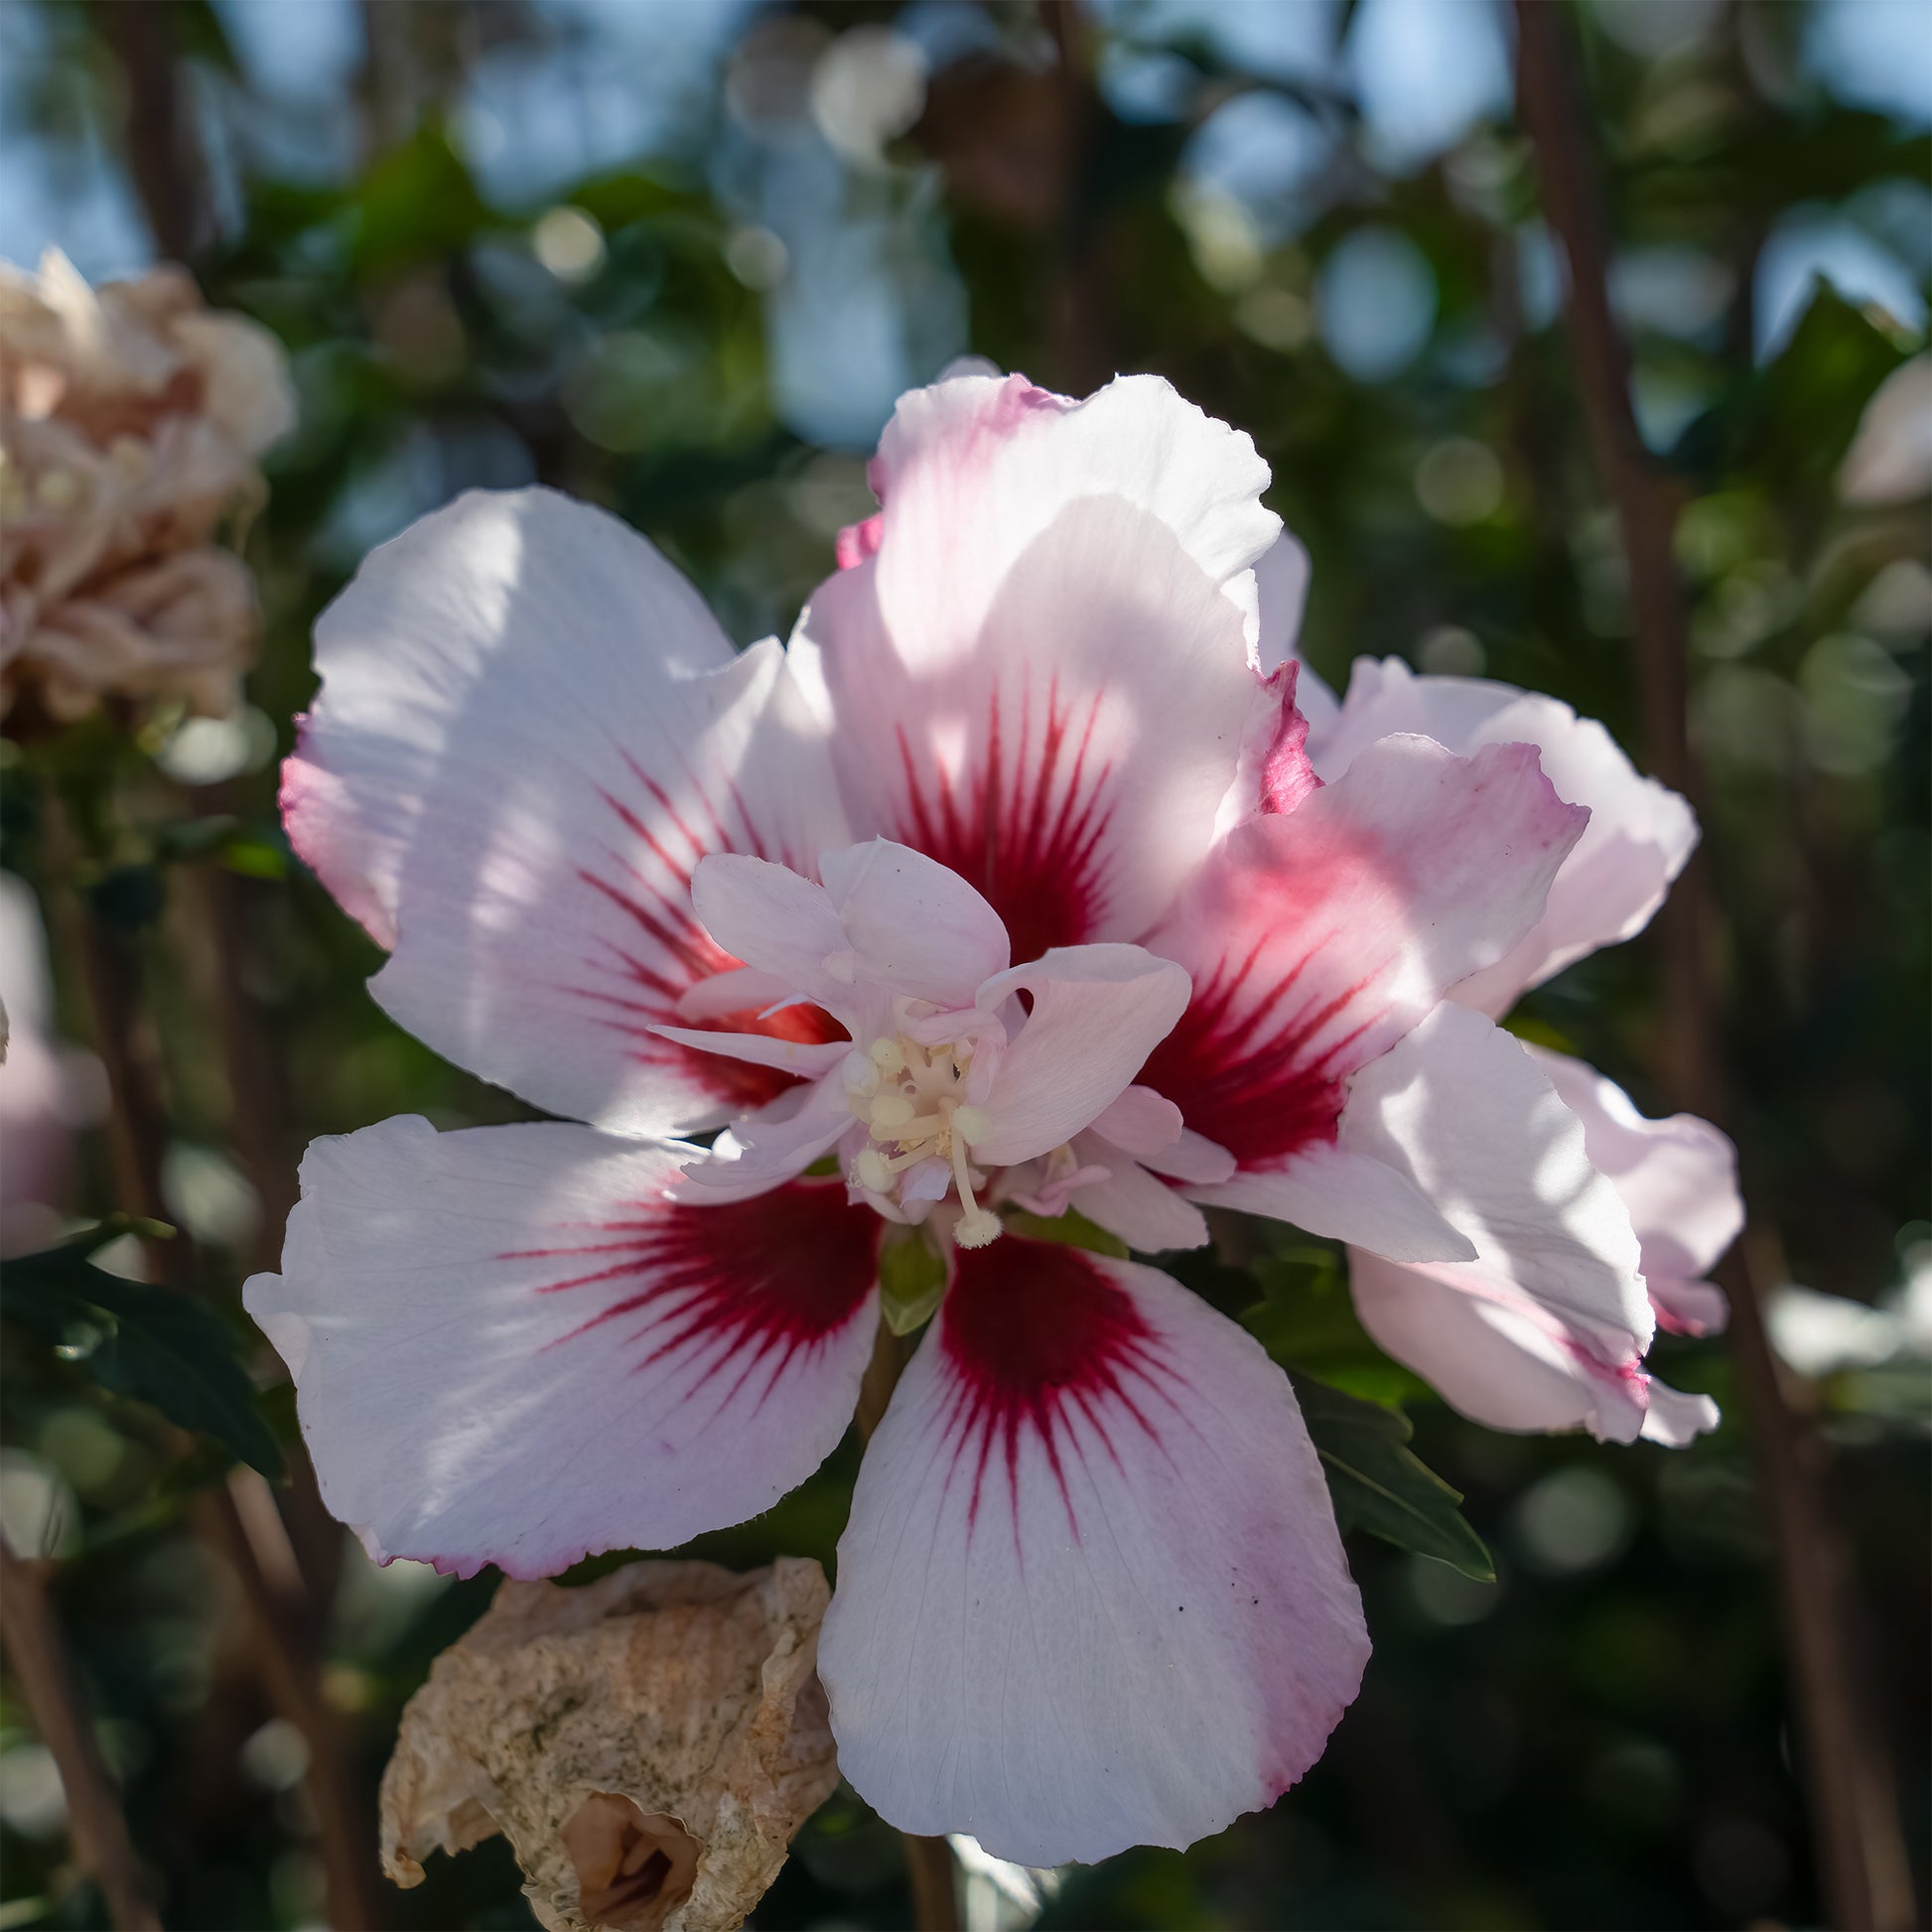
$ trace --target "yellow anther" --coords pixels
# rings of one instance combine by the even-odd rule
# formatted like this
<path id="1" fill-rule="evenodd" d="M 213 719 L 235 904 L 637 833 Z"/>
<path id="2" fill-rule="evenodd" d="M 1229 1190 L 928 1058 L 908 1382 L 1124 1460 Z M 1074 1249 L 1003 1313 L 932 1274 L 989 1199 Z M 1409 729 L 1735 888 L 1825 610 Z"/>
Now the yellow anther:
<path id="1" fill-rule="evenodd" d="M 982 1247 L 1001 1234 L 1000 1215 L 979 1205 L 974 1188 L 986 1183 L 968 1160 L 968 1143 L 992 1132 L 993 1122 L 980 1110 L 962 1104 L 961 1082 L 972 1061 L 971 1042 L 955 1040 L 927 1046 L 905 1037 L 879 1036 L 865 1048 L 856 1077 L 848 1077 L 847 1100 L 852 1113 L 868 1127 L 873 1143 L 853 1157 L 848 1178 L 855 1187 L 876 1195 L 893 1196 L 906 1172 L 932 1160 L 948 1165 L 961 1208 L 954 1236 L 963 1247 Z"/>

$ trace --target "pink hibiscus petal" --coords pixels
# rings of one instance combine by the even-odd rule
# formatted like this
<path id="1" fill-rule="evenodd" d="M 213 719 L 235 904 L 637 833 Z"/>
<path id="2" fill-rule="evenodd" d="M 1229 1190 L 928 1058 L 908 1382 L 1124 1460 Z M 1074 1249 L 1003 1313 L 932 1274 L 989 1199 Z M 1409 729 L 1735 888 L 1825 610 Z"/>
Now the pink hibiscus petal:
<path id="1" fill-rule="evenodd" d="M 1599 1440 L 1629 1443 L 1641 1435 L 1650 1395 L 1638 1360 L 1606 1361 L 1531 1296 L 1471 1264 L 1468 1269 L 1406 1267 L 1357 1250 L 1350 1255 L 1350 1290 L 1363 1326 L 1387 1353 L 1417 1370 L 1457 1413 L 1491 1428 L 1515 1433 L 1556 1432 L 1586 1428 Z"/>
<path id="2" fill-rule="evenodd" d="M 325 682 L 284 777 L 284 809 L 293 844 L 346 907 L 395 951 L 371 989 L 398 1022 L 454 1060 L 553 1111 L 640 1132 L 695 1129 L 781 1091 L 785 1076 L 696 1053 L 655 1034 L 693 983 L 736 963 L 706 936 L 690 909 L 689 878 L 704 854 L 728 849 L 804 860 L 847 839 L 822 728 L 809 714 L 774 642 L 737 656 L 693 590 L 648 543 L 602 512 L 542 490 L 469 494 L 375 551 L 317 626 L 317 661 Z"/>
<path id="3" fill-rule="evenodd" d="M 1007 932 L 994 908 L 960 877 L 924 854 L 883 838 L 820 856 L 821 876 L 853 949 L 858 973 L 896 993 L 954 1007 L 970 1006 L 979 983 L 1006 969 L 1011 959 Z"/>
<path id="4" fill-rule="evenodd" d="M 1523 743 L 1539 747 L 1544 771 L 1560 797 L 1590 812 L 1587 826 L 1553 883 L 1543 914 L 1506 954 L 1456 989 L 1457 1001 L 1493 1015 L 1503 1014 L 1520 994 L 1590 951 L 1628 938 L 1646 926 L 1697 844 L 1698 825 L 1686 801 L 1658 782 L 1639 774 L 1600 723 L 1581 718 L 1560 701 L 1493 681 L 1414 675 L 1400 660 L 1357 659 L 1341 714 L 1313 736 L 1314 762 L 1324 778 L 1333 779 L 1368 746 L 1393 733 L 1420 733 L 1464 756 L 1484 746 Z"/>
<path id="5" fill-rule="evenodd" d="M 1143 1085 L 1130 1085 L 1094 1119 L 1093 1127 L 1114 1145 L 1141 1157 L 1150 1157 L 1174 1147 L 1185 1131 L 1180 1113 L 1172 1101 Z"/>
<path id="6" fill-rule="evenodd" d="M 961 1254 L 956 1281 L 869 1448 L 839 1554 L 839 1584 L 819 1649 L 843 1772 L 888 1822 L 912 1833 L 970 1832 L 994 1856 L 1034 1864 L 1101 1859 L 1136 1844 L 1184 1846 L 1271 1802 L 1312 1764 L 1357 1688 L 1369 1646 L 1320 1470 L 1285 1376 L 1241 1329 L 1158 1271 L 1010 1236 L 989 1250 Z"/>
<path id="7" fill-rule="evenodd" d="M 1186 1250 L 1205 1245 L 1210 1237 L 1203 1213 L 1164 1179 L 1096 1133 L 1078 1137 L 1072 1147 L 1080 1166 L 1067 1192 L 1070 1206 L 1141 1253 Z M 1097 1177 L 1086 1178 L 1087 1170 L 1100 1170 Z"/>
<path id="8" fill-rule="evenodd" d="M 1522 1430 L 1585 1427 L 1615 1440 L 1630 1441 L 1641 1429 L 1649 1384 L 1640 1364 L 1655 1327 L 1628 1212 L 1611 1183 L 1591 1165 L 1584 1127 L 1522 1044 L 1466 1009 L 1447 1003 L 1388 1055 L 1363 1072 L 1350 1103 L 1352 1131 L 1382 1158 L 1404 1169 L 1477 1248 L 1470 1263 L 1402 1268 L 1360 1253 L 1351 1256 L 1351 1278 L 1363 1322 L 1384 1348 L 1425 1377 L 1458 1410 L 1493 1427 Z"/>
<path id="9" fill-rule="evenodd" d="M 1335 1144 L 1349 1078 L 1411 1029 L 1452 985 L 1505 952 L 1539 915 L 1551 881 L 1587 817 L 1556 799 L 1530 747 L 1495 747 L 1462 760 L 1421 738 L 1394 738 L 1364 751 L 1337 782 L 1306 797 L 1295 812 L 1252 819 L 1227 836 L 1149 946 L 1189 968 L 1195 992 L 1187 1013 L 1151 1056 L 1141 1080 L 1177 1102 L 1189 1127 L 1233 1153 L 1244 1174 L 1277 1173 Z M 1226 1204 L 1275 1210 L 1227 1195 Z"/>
<path id="10" fill-rule="evenodd" d="M 747 855 L 721 854 L 704 857 L 696 866 L 691 883 L 692 905 L 711 939 L 772 983 L 828 1008 L 852 1026 L 852 1010 L 860 1001 L 850 940 L 824 886 L 785 865 Z"/>
<path id="11" fill-rule="evenodd" d="M 1034 539 L 1071 503 L 1089 496 L 1119 496 L 1169 529 L 1186 556 L 1244 612 L 1253 644 L 1255 594 L 1250 572 L 1281 538 L 1281 520 L 1259 502 L 1271 477 L 1248 435 L 1206 415 L 1156 375 L 1122 376 L 1079 403 L 1038 388 L 1022 376 L 958 375 L 901 396 L 867 475 L 884 508 L 874 550 L 894 552 L 885 566 L 885 606 L 896 621 L 925 605 L 943 606 L 963 632 L 978 628 L 1005 574 Z"/>
<path id="12" fill-rule="evenodd" d="M 1133 945 L 1098 944 L 1055 949 L 1035 961 L 991 978 L 978 990 L 981 1007 L 994 1012 L 1010 997 L 1025 992 L 1032 1004 L 1024 1026 L 1005 1050 L 981 1109 L 988 1128 L 970 1137 L 975 1162 L 1008 1165 L 1036 1159 L 1071 1139 L 1118 1099 L 1187 1004 L 1189 988 L 1185 971 Z"/>
<path id="13" fill-rule="evenodd" d="M 310 1148 L 280 1273 L 254 1276 L 243 1293 L 247 1308 L 289 1364 L 325 1502 L 381 1560 L 408 1556 L 467 1576 L 489 1562 L 518 1577 L 551 1576 L 587 1554 L 621 1547 L 666 1548 L 760 1512 L 812 1471 L 844 1434 L 873 1342 L 879 1218 L 833 1185 L 793 1184 L 749 1206 L 685 1208 L 663 1198 L 680 1153 L 567 1124 L 511 1125 L 441 1134 L 407 1116 Z"/>
<path id="14" fill-rule="evenodd" d="M 1713 1432 L 1721 1425 L 1721 1413 L 1715 1400 L 1707 1395 L 1681 1392 L 1653 1378 L 1649 1379 L 1649 1399 L 1642 1432 L 1643 1440 L 1672 1448 L 1687 1448 L 1699 1437 Z"/>
<path id="15" fill-rule="evenodd" d="M 694 1205 L 749 1200 L 793 1178 L 852 1134 L 864 1137 L 850 1110 L 842 1073 L 836 1069 L 807 1086 L 794 1089 L 718 1136 L 709 1153 L 692 1158 L 692 1149 L 681 1150 L 686 1158 L 684 1198 Z"/>
<path id="16" fill-rule="evenodd" d="M 780 1069 L 802 1079 L 817 1079 L 841 1065 L 853 1048 L 849 1037 L 823 1042 L 780 1037 L 767 1034 L 735 1034 L 718 1031 L 659 1027 L 654 1032 L 698 1051 L 720 1054 L 753 1065 Z"/>
<path id="17" fill-rule="evenodd" d="M 1312 1142 L 1278 1167 L 1238 1172 L 1223 1181 L 1185 1188 L 1190 1197 L 1205 1204 L 1275 1218 L 1328 1239 L 1346 1242 L 1401 1261 L 1456 1261 L 1474 1258 L 1474 1245 L 1449 1222 L 1421 1186 L 1399 1168 L 1351 1144 L 1349 1115 L 1343 1112 L 1334 1143 Z"/>
<path id="18" fill-rule="evenodd" d="M 1308 758 L 1308 719 L 1299 702 L 1306 667 L 1291 659 L 1268 679 L 1268 697 L 1276 712 L 1260 718 L 1260 728 L 1250 734 L 1229 805 L 1223 805 L 1222 817 L 1233 826 L 1252 811 L 1291 811 L 1322 785 Z"/>
<path id="19" fill-rule="evenodd" d="M 1273 518 L 1258 509 L 1252 449 L 1219 430 L 1175 477 L 1199 493 L 1164 517 L 1168 485 L 1141 487 L 1146 455 L 1173 440 L 1175 402 L 1164 386 L 1131 392 L 1144 412 L 1138 451 L 1121 454 L 1112 478 L 1086 462 L 1082 411 L 1048 413 L 1054 436 L 1073 438 L 1068 470 L 1043 439 L 1036 485 L 999 460 L 952 463 L 943 452 L 893 470 L 879 554 L 821 585 L 790 647 L 800 679 L 839 722 L 840 778 L 856 822 L 916 847 L 954 870 L 993 902 L 1021 959 L 1082 939 L 1135 938 L 1157 920 L 1205 852 L 1266 690 L 1249 667 L 1240 604 L 1225 588 L 1272 533 Z"/>
<path id="20" fill-rule="evenodd" d="M 883 515 L 876 514 L 853 525 L 843 527 L 839 530 L 835 545 L 835 560 L 840 569 L 852 568 L 877 552 L 883 528 Z"/>
<path id="21" fill-rule="evenodd" d="M 1661 1317 L 1679 1331 L 1699 1333 L 1722 1331 L 1728 1313 L 1722 1292 L 1699 1280 L 1722 1258 L 1743 1227 L 1744 1209 L 1738 1186 L 1735 1150 L 1728 1138 L 1709 1123 L 1687 1113 L 1652 1121 L 1641 1114 L 1621 1088 L 1579 1059 L 1533 1047 L 1530 1054 L 1582 1125 L 1589 1161 L 1617 1188 L 1640 1244 L 1642 1269 Z"/>

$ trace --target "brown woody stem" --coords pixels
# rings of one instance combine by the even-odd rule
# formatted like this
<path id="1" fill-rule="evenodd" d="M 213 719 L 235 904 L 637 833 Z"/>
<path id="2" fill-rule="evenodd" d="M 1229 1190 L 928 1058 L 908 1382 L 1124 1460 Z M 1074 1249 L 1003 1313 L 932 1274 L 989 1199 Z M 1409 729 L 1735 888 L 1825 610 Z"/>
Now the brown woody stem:
<path id="1" fill-rule="evenodd" d="M 312 1636 L 324 1624 L 293 1564 L 280 1576 L 262 1523 L 244 1517 L 229 1487 L 200 1502 L 194 1516 L 200 1535 L 225 1559 L 237 1579 L 264 1687 L 280 1714 L 300 1731 L 310 1755 L 308 1780 L 327 1876 L 332 1924 L 372 1932 L 386 1921 L 386 1895 L 375 1866 L 373 1812 L 358 1793 L 336 1715 L 323 1698 Z M 116 1179 L 126 1203 L 148 1218 L 164 1218 L 160 1182 L 166 1114 L 151 1058 L 140 1050 L 141 980 L 138 961 L 131 948 L 84 907 L 69 923 L 80 947 L 93 1008 L 95 1044 L 109 1076 Z M 194 1257 L 185 1238 L 148 1244 L 157 1279 L 190 1293 Z M 282 1528 L 272 1498 L 259 1478 L 245 1472 L 235 1478 L 245 1498 L 251 1483 L 277 1532 Z M 58 844 L 71 839 L 55 815 Z"/>
<path id="2" fill-rule="evenodd" d="M 957 1864 L 947 1839 L 900 1834 L 906 1857 L 911 1889 L 915 1932 L 959 1932 L 960 1924 L 956 1883 Z"/>
<path id="3" fill-rule="evenodd" d="M 73 1677 L 43 1577 L 44 1565 L 18 1557 L 0 1536 L 0 1626 L 12 1671 L 41 1739 L 55 1760 L 65 1793 L 69 1834 L 77 1860 L 102 1889 L 114 1927 L 126 1932 L 159 1932 L 161 1922 L 123 1814 L 113 1779 L 103 1760 Z"/>
<path id="4" fill-rule="evenodd" d="M 1825 1903 L 1833 1923 L 1847 1932 L 1907 1927 L 1916 1922 L 1890 1765 L 1863 1705 L 1849 1644 L 1841 1553 L 1825 1507 L 1819 1438 L 1792 1401 L 1765 1334 L 1749 1231 L 1715 1273 L 1731 1301 L 1731 1348 L 1751 1417 L 1760 1481 L 1774 1527 L 1787 1637 Z M 1688 606 L 1673 552 L 1678 496 L 1641 442 L 1630 399 L 1628 351 L 1608 297 L 1608 251 L 1587 140 L 1592 121 L 1573 69 L 1564 9 L 1552 0 L 1516 0 L 1519 117 L 1535 149 L 1544 213 L 1565 250 L 1570 280 L 1567 314 L 1585 422 L 1598 471 L 1615 509 L 1629 579 L 1634 651 L 1646 738 L 1657 773 L 1697 804 L 1705 790 L 1688 726 Z M 1728 1100 L 1718 1048 L 1718 1005 L 1704 940 L 1717 915 L 1706 858 L 1690 865 L 1657 925 L 1664 958 L 1667 1029 L 1664 1077 L 1677 1102 L 1724 1123 Z"/>

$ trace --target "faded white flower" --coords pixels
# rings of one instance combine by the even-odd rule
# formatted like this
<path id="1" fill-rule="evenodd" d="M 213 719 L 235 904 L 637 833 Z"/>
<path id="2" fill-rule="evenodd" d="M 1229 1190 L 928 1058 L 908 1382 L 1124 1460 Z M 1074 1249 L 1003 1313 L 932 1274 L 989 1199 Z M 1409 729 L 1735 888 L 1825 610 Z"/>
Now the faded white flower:
<path id="1" fill-rule="evenodd" d="M 163 265 L 136 279 L 90 288 L 59 251 L 49 251 L 36 276 L 0 262 L 0 711 L 29 691 L 59 723 L 84 715 L 106 697 L 180 696 L 198 713 L 219 715 L 231 709 L 259 627 L 252 582 L 233 555 L 213 542 L 224 521 L 257 507 L 264 487 L 255 459 L 294 424 L 294 403 L 283 350 L 270 333 L 243 317 L 207 312 L 186 272 Z"/>

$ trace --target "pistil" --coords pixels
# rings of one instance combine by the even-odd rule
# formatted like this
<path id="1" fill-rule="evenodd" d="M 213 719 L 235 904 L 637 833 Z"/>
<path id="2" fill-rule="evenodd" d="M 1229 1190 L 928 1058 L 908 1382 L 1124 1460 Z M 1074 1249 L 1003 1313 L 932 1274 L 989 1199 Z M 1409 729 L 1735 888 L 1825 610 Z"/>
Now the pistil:
<path id="1" fill-rule="evenodd" d="M 972 1142 L 987 1130 L 984 1114 L 965 1102 L 961 1088 L 972 1062 L 972 1047 L 957 1040 L 928 1048 L 912 1040 L 884 1036 L 873 1040 L 847 1094 L 852 1114 L 866 1125 L 872 1142 L 855 1157 L 850 1177 L 855 1185 L 876 1195 L 892 1195 L 900 1174 L 926 1161 L 948 1162 L 962 1211 L 954 1228 L 954 1239 L 967 1248 L 986 1245 L 1002 1231 L 1001 1218 L 978 1202 L 974 1188 L 985 1180 L 976 1177 L 968 1156 Z"/>

